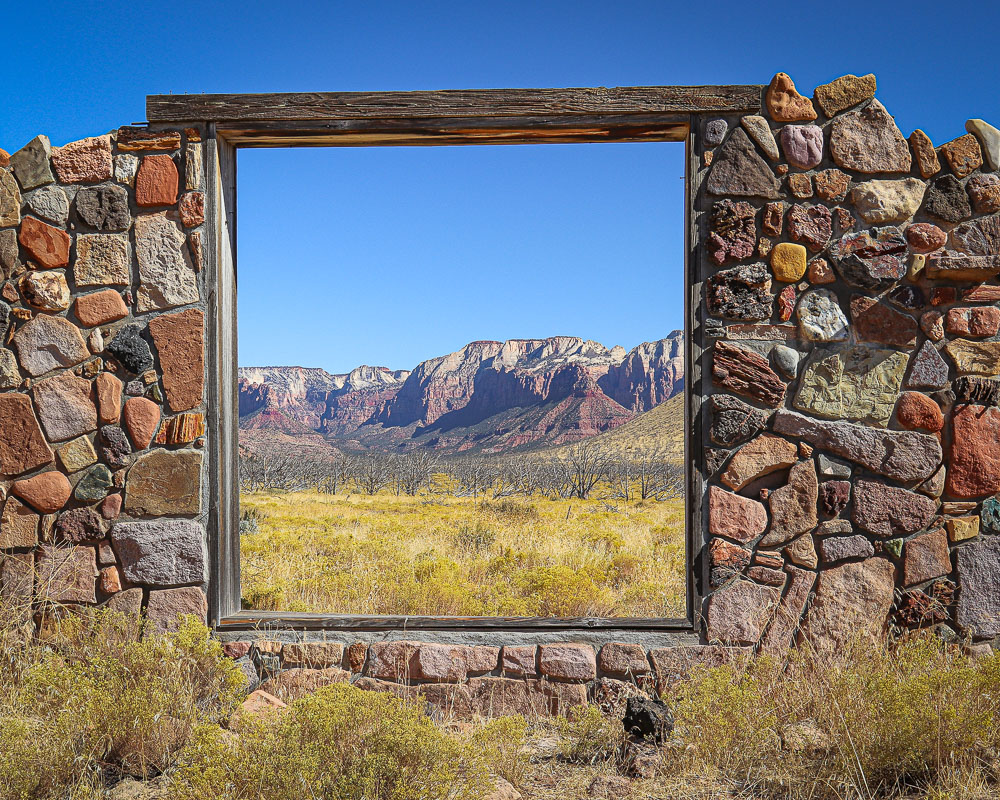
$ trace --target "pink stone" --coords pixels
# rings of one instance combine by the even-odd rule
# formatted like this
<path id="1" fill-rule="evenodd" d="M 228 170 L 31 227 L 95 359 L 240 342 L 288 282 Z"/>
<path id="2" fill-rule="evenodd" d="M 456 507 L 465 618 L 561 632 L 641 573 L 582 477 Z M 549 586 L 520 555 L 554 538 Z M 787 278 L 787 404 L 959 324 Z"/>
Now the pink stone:
<path id="1" fill-rule="evenodd" d="M 719 487 L 712 486 L 709 491 L 709 533 L 713 536 L 722 536 L 744 543 L 751 541 L 764 532 L 767 526 L 767 514 L 764 506 L 758 501 L 729 492 Z"/>
<path id="2" fill-rule="evenodd" d="M 502 670 L 505 675 L 528 677 L 537 676 L 536 657 L 537 648 L 533 645 L 525 646 L 504 646 L 502 653 Z"/>
<path id="3" fill-rule="evenodd" d="M 113 169 L 110 136 L 106 135 L 80 140 L 52 150 L 51 162 L 61 183 L 90 183 L 110 180 Z"/>
<path id="4" fill-rule="evenodd" d="M 123 421 L 136 450 L 142 450 L 148 447 L 154 436 L 160 423 L 161 411 L 160 406 L 150 400 L 143 397 L 133 397 L 125 402 L 123 414 Z"/>
<path id="5" fill-rule="evenodd" d="M 1000 492 L 1000 409 L 978 405 L 960 405 L 954 410 L 952 418 L 953 433 L 947 468 L 947 493 L 955 498 L 970 499 L 985 497 Z"/>
<path id="6" fill-rule="evenodd" d="M 741 579 L 732 582 L 710 597 L 706 633 L 709 642 L 722 644 L 753 645 L 759 641 L 768 623 L 774 616 L 781 598 L 781 591 L 777 587 L 761 586 L 746 580 Z"/>
<path id="7" fill-rule="evenodd" d="M 146 611 L 147 617 L 143 637 L 168 633 L 178 629 L 182 616 L 191 615 L 203 623 L 207 622 L 207 599 L 199 587 L 183 587 L 150 591 Z"/>
<path id="8" fill-rule="evenodd" d="M 787 125 L 782 128 L 780 138 L 783 151 L 786 159 L 791 165 L 800 169 L 807 170 L 816 166 L 822 161 L 823 147 L 823 136 L 822 129 L 814 125 Z"/>
<path id="9" fill-rule="evenodd" d="M 949 574 L 952 568 L 947 535 L 943 530 L 939 529 L 915 537 L 906 541 L 904 552 L 904 585 L 911 586 Z"/>
<path id="10" fill-rule="evenodd" d="M 643 675 L 649 673 L 651 668 L 644 649 L 640 644 L 618 643 L 608 643 L 601 648 L 599 655 L 599 665 L 602 672 L 620 676 L 628 676 Z"/>
<path id="11" fill-rule="evenodd" d="M 546 644 L 540 646 L 539 668 L 543 675 L 553 678 L 568 680 L 589 680 L 596 677 L 596 661 L 593 648 L 589 645 L 566 643 Z"/>

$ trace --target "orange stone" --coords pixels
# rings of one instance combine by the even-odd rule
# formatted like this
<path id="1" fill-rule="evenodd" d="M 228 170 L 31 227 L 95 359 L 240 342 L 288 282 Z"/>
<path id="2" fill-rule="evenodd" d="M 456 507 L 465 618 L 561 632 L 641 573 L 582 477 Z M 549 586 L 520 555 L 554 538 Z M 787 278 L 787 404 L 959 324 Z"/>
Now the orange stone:
<path id="1" fill-rule="evenodd" d="M 188 192 L 182 196 L 179 207 L 181 220 L 185 227 L 195 227 L 204 223 L 204 194 L 201 192 Z"/>
<path id="2" fill-rule="evenodd" d="M 168 155 L 151 155 L 143 158 L 135 182 L 135 197 L 137 205 L 143 207 L 152 207 L 166 205 L 172 205 L 177 202 L 177 198 L 179 178 L 177 169 L 172 158 Z"/>
<path id="3" fill-rule="evenodd" d="M 43 436 L 28 395 L 14 393 L 2 393 L 0 397 L 0 476 L 14 476 L 37 468 L 54 460 L 54 454 Z"/>
<path id="4" fill-rule="evenodd" d="M 49 269 L 68 266 L 69 261 L 70 236 L 64 231 L 46 224 L 32 217 L 25 217 L 22 223 L 19 239 L 28 254 L 39 266 Z"/>
<path id="5" fill-rule="evenodd" d="M 119 572 L 116 566 L 111 566 L 100 570 L 100 590 L 105 594 L 115 594 L 121 591 L 122 587 Z"/>
<path id="6" fill-rule="evenodd" d="M 161 409 L 154 401 L 141 397 L 131 397 L 125 404 L 123 414 L 123 422 L 137 451 L 148 447 L 157 431 L 161 415 Z"/>
<path id="7" fill-rule="evenodd" d="M 123 386 L 119 379 L 109 373 L 100 373 L 95 382 L 98 405 L 99 418 L 102 425 L 117 424 L 121 416 L 121 401 Z"/>
<path id="8" fill-rule="evenodd" d="M 64 474 L 54 471 L 50 471 L 30 478 L 14 482 L 11 488 L 12 493 L 26 502 L 38 511 L 44 514 L 49 514 L 61 510 L 68 501 L 72 492 L 72 487 Z"/>
<path id="9" fill-rule="evenodd" d="M 169 445 L 191 443 L 204 434 L 204 415 L 199 413 L 185 413 L 165 421 L 155 439 L 155 443 Z"/>
<path id="10" fill-rule="evenodd" d="M 798 93 L 792 80 L 787 74 L 778 72 L 773 78 L 766 92 L 765 99 L 768 112 L 772 119 L 778 122 L 812 121 L 818 117 L 811 100 Z"/>
<path id="11" fill-rule="evenodd" d="M 9 165 L 10 156 L 8 152 L 0 147 L 0 167 L 5 167 Z"/>
<path id="12" fill-rule="evenodd" d="M 163 374 L 163 385 L 170 408 L 176 412 L 190 410 L 202 402 L 204 379 L 204 344 L 203 339 L 204 313 L 193 309 L 179 313 L 162 315 L 150 320 L 149 328 L 158 352 Z"/>
<path id="13" fill-rule="evenodd" d="M 128 315 L 128 309 L 119 293 L 113 290 L 109 289 L 79 297 L 76 302 L 75 312 L 77 317 L 84 327 L 90 328 L 109 323 L 123 318 Z"/>

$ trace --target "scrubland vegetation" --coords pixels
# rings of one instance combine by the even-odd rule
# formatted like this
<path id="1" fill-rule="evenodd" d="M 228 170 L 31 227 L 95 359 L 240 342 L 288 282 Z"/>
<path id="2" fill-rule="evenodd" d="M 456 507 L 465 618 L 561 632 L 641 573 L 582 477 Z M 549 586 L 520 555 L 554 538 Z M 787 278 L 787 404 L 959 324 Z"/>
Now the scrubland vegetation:
<path id="1" fill-rule="evenodd" d="M 768 660 L 696 671 L 665 693 L 676 721 L 671 735 L 662 743 L 633 741 L 623 734 L 620 709 L 590 708 L 569 720 L 506 718 L 472 723 L 430 718 L 425 707 L 345 685 L 328 686 L 278 712 L 258 715 L 241 712 L 242 676 L 200 624 L 190 621 L 168 637 L 139 639 L 136 620 L 99 613 L 64 618 L 41 638 L 27 638 L 21 625 L 6 625 L 0 637 L 0 796 L 7 800 L 155 800 L 287 800 L 294 797 L 315 800 L 485 800 L 501 778 L 524 798 L 785 798 L 789 800 L 857 798 L 986 799 L 1000 794 L 1000 656 L 970 657 L 930 635 L 915 635 L 883 650 L 841 653 L 845 660 L 825 663 L 798 652 L 788 664 Z"/>

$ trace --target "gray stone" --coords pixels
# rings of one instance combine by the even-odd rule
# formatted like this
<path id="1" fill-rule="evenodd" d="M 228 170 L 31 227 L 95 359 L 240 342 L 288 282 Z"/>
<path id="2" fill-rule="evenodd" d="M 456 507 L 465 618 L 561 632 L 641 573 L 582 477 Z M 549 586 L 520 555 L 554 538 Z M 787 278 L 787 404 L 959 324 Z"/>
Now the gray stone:
<path id="1" fill-rule="evenodd" d="M 68 223 L 69 207 L 69 199 L 63 189 L 58 186 L 50 185 L 31 192 L 24 197 L 30 210 L 38 216 L 64 227 Z"/>
<path id="2" fill-rule="evenodd" d="M 934 472 L 942 460 L 941 444 L 935 436 L 911 431 L 881 430 L 847 422 L 816 420 L 796 412 L 780 409 L 776 413 L 773 425 L 775 432 L 792 437 L 796 437 L 866 467 L 870 470 L 900 482 L 924 480 Z"/>
<path id="3" fill-rule="evenodd" d="M 736 128 L 726 142 L 716 152 L 706 186 L 709 192 L 716 195 L 759 197 L 769 199 L 777 198 L 780 186 L 775 176 L 767 164 L 756 151 L 743 128 Z"/>
<path id="4" fill-rule="evenodd" d="M 74 489 L 74 497 L 78 500 L 84 502 L 95 502 L 104 499 L 113 483 L 113 477 L 108 467 L 102 464 L 97 464 L 90 468 L 81 478 Z"/>
<path id="5" fill-rule="evenodd" d="M 2 230 L 0 233 L 0 281 L 7 276 L 13 274 L 21 268 L 17 238 L 17 232 L 14 230 Z"/>
<path id="6" fill-rule="evenodd" d="M 954 248 L 968 255 L 977 256 L 995 256 L 1000 254 L 1000 214 L 977 219 L 971 222 L 960 224 L 950 232 L 950 242 Z"/>
<path id="7" fill-rule="evenodd" d="M 36 377 L 57 368 L 75 366 L 88 358 L 90 354 L 80 330 L 64 318 L 45 315 L 38 315 L 25 325 L 15 334 L 13 342 L 18 353 L 20 364 L 31 376 Z"/>
<path id="8" fill-rule="evenodd" d="M 930 216 L 948 223 L 958 223 L 970 218 L 972 211 L 969 198 L 960 181 L 954 175 L 945 175 L 933 180 L 924 197 L 923 211 Z"/>
<path id="9" fill-rule="evenodd" d="M 729 125 L 725 119 L 718 118 L 710 120 L 705 124 L 704 135 L 704 141 L 706 145 L 712 146 L 716 146 L 722 143 Z"/>
<path id="10" fill-rule="evenodd" d="M 957 620 L 959 626 L 975 638 L 992 638 L 1000 635 L 1000 538 L 990 536 L 978 539 L 957 549 L 958 584 L 961 588 L 958 597 Z"/>
<path id="11" fill-rule="evenodd" d="M 871 224 L 879 225 L 905 221 L 915 214 L 924 198 L 926 187 L 925 183 L 914 177 L 900 180 L 872 180 L 856 184 L 850 191 L 851 200 L 862 219 Z"/>
<path id="12" fill-rule="evenodd" d="M 815 289 L 805 293 L 796 307 L 800 333 L 803 339 L 822 342 L 829 341 L 843 341 L 848 338 L 849 326 L 847 319 L 836 297 L 832 292 L 822 289 Z"/>
<path id="13" fill-rule="evenodd" d="M 861 528 L 875 535 L 886 538 L 907 535 L 923 529 L 933 517 L 938 504 L 932 499 L 900 487 L 891 486 L 880 481 L 861 479 L 854 483 L 854 503 L 851 517 L 853 522 Z"/>
<path id="14" fill-rule="evenodd" d="M 77 213 L 83 223 L 100 231 L 124 231 L 129 228 L 131 221 L 127 190 L 120 186 L 110 184 L 93 187 L 85 187 L 78 192 L 75 200 Z"/>
<path id="15" fill-rule="evenodd" d="M 1000 130 L 981 119 L 971 119 L 966 122 L 966 130 L 976 136 L 979 142 L 984 159 L 989 170 L 994 171 L 1000 169 Z"/>
<path id="16" fill-rule="evenodd" d="M 852 558 L 868 558 L 873 556 L 875 552 L 872 544 L 866 537 L 859 535 L 837 536 L 824 539 L 820 541 L 820 554 L 825 562 L 837 562 Z"/>
<path id="17" fill-rule="evenodd" d="M 16 359 L 13 352 L 4 348 L 0 348 L 0 390 L 15 389 L 21 385 L 22 379 L 19 373 Z M 0 323 L 0 330 L 4 326 Z"/>
<path id="18" fill-rule="evenodd" d="M 940 498 L 944 491 L 947 472 L 946 468 L 943 464 L 933 475 L 917 487 L 917 491 L 930 497 L 936 498 Z"/>
<path id="19" fill-rule="evenodd" d="M 799 358 L 799 353 L 794 349 L 785 345 L 777 345 L 771 350 L 771 355 L 775 365 L 786 377 L 795 378 L 798 372 Z"/>
<path id="20" fill-rule="evenodd" d="M 204 582 L 207 578 L 207 551 L 203 529 L 196 521 L 184 519 L 161 519 L 153 521 L 119 522 L 112 527 L 111 538 L 114 548 L 122 563 L 124 576 L 131 582 L 156 586 L 169 586 Z"/>
<path id="21" fill-rule="evenodd" d="M 777 161 L 780 157 L 778 146 L 774 136 L 766 119 L 758 114 L 741 117 L 741 123 L 749 135 L 760 147 L 772 161 Z"/>
<path id="22" fill-rule="evenodd" d="M 774 295 L 770 292 L 771 282 L 771 273 L 763 263 L 749 264 L 718 271 L 707 280 L 706 303 L 710 314 L 728 319 L 746 321 L 760 321 L 769 319 L 773 312 Z"/>
<path id="23" fill-rule="evenodd" d="M 925 341 L 914 358 L 905 385 L 908 389 L 941 389 L 947 386 L 949 378 L 949 367 L 931 341 Z"/>
<path id="24" fill-rule="evenodd" d="M 908 358 L 904 353 L 858 345 L 833 352 L 820 349 L 815 350 L 803 374 L 793 404 L 796 408 L 816 416 L 832 419 L 850 419 L 885 428 L 891 418 L 901 386 Z"/>
<path id="25" fill-rule="evenodd" d="M 724 446 L 732 446 L 753 437 L 763 429 L 768 419 L 768 414 L 728 394 L 715 394 L 710 397 L 711 412 L 710 437 L 714 443 Z"/>
<path id="26" fill-rule="evenodd" d="M 139 287 L 137 295 L 137 309 L 140 313 L 160 309 L 165 309 L 197 302 L 200 298 L 196 278 L 196 274 L 185 246 L 186 238 L 180 226 L 169 218 L 167 212 L 139 216 L 135 222 L 136 249 L 139 268 Z"/>
<path id="27" fill-rule="evenodd" d="M 74 265 L 74 279 L 78 286 L 110 285 L 125 286 L 131 284 L 131 254 L 128 236 L 123 234 L 80 234 L 76 240 L 77 255 Z"/>
<path id="28" fill-rule="evenodd" d="M 136 324 L 130 324 L 121 328 L 110 343 L 106 343 L 106 350 L 118 360 L 126 369 L 134 374 L 140 374 L 153 366 L 153 359 L 149 344 L 141 336 L 142 328 Z"/>
<path id="29" fill-rule="evenodd" d="M 55 182 L 50 163 L 51 146 L 47 136 L 39 135 L 10 157 L 10 162 L 16 176 L 24 191 Z"/>
<path id="30" fill-rule="evenodd" d="M 848 463 L 838 459 L 830 457 L 820 453 L 817 458 L 819 475 L 824 478 L 849 478 L 852 472 L 852 468 Z"/>
<path id="31" fill-rule="evenodd" d="M 0 227 L 8 227 L 20 225 L 21 220 L 21 196 L 19 188 L 12 174 L 8 170 L 0 169 Z"/>
<path id="32" fill-rule="evenodd" d="M 833 160 L 840 168 L 865 173 L 909 172 L 912 160 L 909 146 L 896 125 L 892 117 L 878 100 L 873 100 L 868 106 L 857 111 L 848 113 L 834 120 L 831 126 L 830 149 Z"/>
<path id="33" fill-rule="evenodd" d="M 47 436 L 50 441 L 63 441 L 97 430 L 97 411 L 92 398 L 92 387 L 89 381 L 67 372 L 35 383 L 32 389 L 32 394 L 39 418 Z"/>

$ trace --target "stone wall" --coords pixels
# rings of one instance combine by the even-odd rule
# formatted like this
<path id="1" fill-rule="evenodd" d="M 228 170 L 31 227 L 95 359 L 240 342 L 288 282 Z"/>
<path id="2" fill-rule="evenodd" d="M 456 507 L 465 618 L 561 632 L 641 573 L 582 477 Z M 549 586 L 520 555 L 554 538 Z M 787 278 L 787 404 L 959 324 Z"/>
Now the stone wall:
<path id="1" fill-rule="evenodd" d="M 156 134 L 138 127 L 55 147 L 40 135 L 12 155 L 0 150 L 0 551 L 0 591 L 4 605 L 43 627 L 53 608 L 100 604 L 148 615 L 147 632 L 171 628 L 179 611 L 207 617 L 204 587 L 208 577 L 206 532 L 202 519 L 205 498 L 204 311 L 207 289 L 201 268 L 204 213 L 202 137 L 197 129 Z"/>
<path id="2" fill-rule="evenodd" d="M 804 642 L 831 652 L 859 634 L 874 638 L 918 626 L 985 648 L 1000 630 L 1000 325 L 1000 130 L 971 119 L 966 134 L 936 148 L 921 130 L 905 138 L 875 95 L 875 77 L 845 76 L 804 96 L 780 73 L 765 91 L 759 113 L 742 117 L 695 117 L 694 221 L 699 233 L 691 274 L 694 305 L 692 466 L 701 494 L 690 499 L 699 531 L 697 643 L 661 647 L 662 634 L 607 634 L 561 632 L 525 634 L 451 634 L 448 642 L 342 632 L 326 642 L 307 632 L 220 634 L 253 682 L 286 697 L 335 680 L 426 699 L 461 714 L 514 710 L 560 713 L 590 699 L 613 704 L 629 693 L 662 689 L 694 663 L 717 663 Z M 50 607 L 103 605 L 148 614 L 147 632 L 168 629 L 181 611 L 206 617 L 207 545 L 204 521 L 209 501 L 205 403 L 205 315 L 215 273 L 214 254 L 202 246 L 205 179 L 200 130 L 125 129 L 54 149 L 40 136 L 10 157 L 0 151 L 0 589 L 6 605 L 30 612 L 34 624 L 44 626 Z"/>

